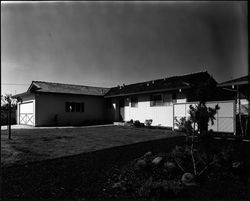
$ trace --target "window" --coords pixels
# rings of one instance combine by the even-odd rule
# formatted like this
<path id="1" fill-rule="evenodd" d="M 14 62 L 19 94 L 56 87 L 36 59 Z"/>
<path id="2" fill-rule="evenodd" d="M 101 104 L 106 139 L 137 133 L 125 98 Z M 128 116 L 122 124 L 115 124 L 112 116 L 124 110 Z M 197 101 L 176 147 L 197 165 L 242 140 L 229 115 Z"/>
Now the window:
<path id="1" fill-rule="evenodd" d="M 164 94 L 163 97 L 163 104 L 166 106 L 170 106 L 173 104 L 173 100 L 172 96 L 173 98 L 172 94 Z"/>
<path id="2" fill-rule="evenodd" d="M 84 103 L 67 102 L 66 102 L 65 106 L 66 110 L 66 112 L 84 112 Z"/>
<path id="3" fill-rule="evenodd" d="M 154 94 L 156 95 L 151 95 L 150 98 L 150 106 L 162 106 L 163 104 L 162 95 L 160 94 Z"/>
<path id="4" fill-rule="evenodd" d="M 138 98 L 136 97 L 131 97 L 131 107 L 138 107 Z"/>

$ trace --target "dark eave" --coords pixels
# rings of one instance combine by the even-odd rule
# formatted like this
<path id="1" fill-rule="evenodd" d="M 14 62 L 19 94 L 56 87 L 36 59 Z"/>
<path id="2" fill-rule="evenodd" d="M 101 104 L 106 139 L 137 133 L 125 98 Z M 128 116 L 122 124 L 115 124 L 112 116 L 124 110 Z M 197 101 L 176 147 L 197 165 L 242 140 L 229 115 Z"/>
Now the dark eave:
<path id="1" fill-rule="evenodd" d="M 248 85 L 249 83 L 250 76 L 245 76 L 231 80 L 227 81 L 217 84 L 218 87 L 228 87 L 234 85 Z"/>
<path id="2" fill-rule="evenodd" d="M 105 95 L 104 98 L 120 97 L 127 96 L 146 94 L 158 93 L 163 92 L 178 90 L 181 89 L 179 88 L 181 87 L 176 87 L 172 88 L 163 89 L 153 90 L 145 91 L 137 92 L 127 93 L 112 95 Z M 187 86 L 183 86 L 183 87 L 180 88 L 182 89 L 187 89 L 191 87 Z"/>
<path id="3" fill-rule="evenodd" d="M 31 94 L 28 90 L 27 92 L 17 94 L 12 96 L 12 98 L 24 97 L 25 96 L 32 94 L 32 92 Z"/>

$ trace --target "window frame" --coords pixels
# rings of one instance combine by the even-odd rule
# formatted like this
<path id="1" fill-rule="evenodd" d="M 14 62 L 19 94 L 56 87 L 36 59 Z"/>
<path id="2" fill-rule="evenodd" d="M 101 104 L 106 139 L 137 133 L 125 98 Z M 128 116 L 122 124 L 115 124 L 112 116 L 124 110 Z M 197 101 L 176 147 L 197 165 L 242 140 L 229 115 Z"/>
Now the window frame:
<path id="1" fill-rule="evenodd" d="M 174 102 L 174 98 L 173 100 L 174 95 L 171 93 L 167 93 L 163 94 L 163 105 L 166 106 L 172 106 Z M 169 99 L 167 98 L 169 95 L 170 98 Z"/>
<path id="2" fill-rule="evenodd" d="M 150 95 L 150 107 L 164 106 L 163 105 L 163 94 L 154 94 Z M 158 96 L 162 97 L 159 99 L 161 100 L 156 100 L 158 99 L 154 98 Z"/>
<path id="3" fill-rule="evenodd" d="M 77 113 L 81 112 L 85 112 L 85 106 L 84 102 L 67 102 L 69 101 L 65 102 L 65 112 L 71 112 L 69 113 L 75 112 Z"/>
<path id="4" fill-rule="evenodd" d="M 131 104 L 131 108 L 138 108 L 138 97 L 136 96 L 132 96 L 130 99 Z"/>

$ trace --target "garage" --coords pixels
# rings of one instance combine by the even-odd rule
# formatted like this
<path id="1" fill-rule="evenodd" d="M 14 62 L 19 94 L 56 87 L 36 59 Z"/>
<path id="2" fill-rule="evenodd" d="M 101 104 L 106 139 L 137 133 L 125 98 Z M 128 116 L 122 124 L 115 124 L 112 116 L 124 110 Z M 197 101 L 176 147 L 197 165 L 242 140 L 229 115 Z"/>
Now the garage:
<path id="1" fill-rule="evenodd" d="M 31 102 L 26 102 L 19 104 L 19 124 L 28 125 L 35 125 L 34 118 L 34 101 L 29 101 Z"/>

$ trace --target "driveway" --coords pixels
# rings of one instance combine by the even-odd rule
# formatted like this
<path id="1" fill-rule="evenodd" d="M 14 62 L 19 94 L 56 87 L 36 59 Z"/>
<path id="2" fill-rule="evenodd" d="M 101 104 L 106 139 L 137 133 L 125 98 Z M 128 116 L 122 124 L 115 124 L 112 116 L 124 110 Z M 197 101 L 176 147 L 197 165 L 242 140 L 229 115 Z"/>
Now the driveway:
<path id="1" fill-rule="evenodd" d="M 8 130 L 2 130 L 1 135 L 1 161 L 2 165 L 7 166 L 15 164 L 23 164 L 28 162 L 49 159 L 78 154 L 85 152 L 90 152 L 102 149 L 134 143 L 179 136 L 183 134 L 180 133 L 161 129 L 137 128 L 131 127 L 107 126 L 78 127 L 42 128 L 27 127 L 17 128 L 12 130 L 12 140 L 8 140 Z"/>
<path id="2" fill-rule="evenodd" d="M 104 124 L 106 125 L 101 125 L 85 126 L 80 126 L 76 127 L 72 126 L 58 127 L 37 127 L 26 125 L 11 125 L 11 129 L 15 129 L 13 130 L 20 129 L 56 129 L 71 128 L 80 128 L 95 127 L 100 127 L 111 126 L 114 124 Z M 8 128 L 8 126 L 1 126 L 1 130 L 7 130 Z"/>

